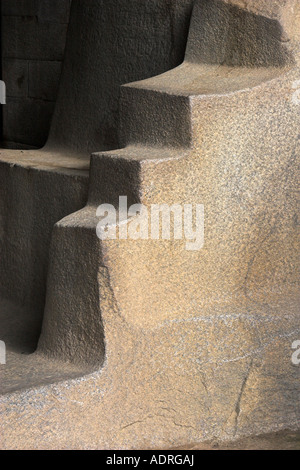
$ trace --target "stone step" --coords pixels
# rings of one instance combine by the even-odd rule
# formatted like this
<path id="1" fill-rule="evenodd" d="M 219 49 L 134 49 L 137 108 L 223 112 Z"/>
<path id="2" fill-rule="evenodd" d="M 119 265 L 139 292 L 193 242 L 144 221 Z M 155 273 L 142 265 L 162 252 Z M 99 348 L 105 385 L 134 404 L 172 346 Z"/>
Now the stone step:
<path id="1" fill-rule="evenodd" d="M 94 153 L 91 158 L 91 164 L 89 194 L 89 204 L 98 206 L 99 204 L 106 203 L 112 204 L 117 208 L 120 196 L 127 196 L 129 204 L 134 204 L 140 202 L 143 197 L 142 192 L 143 183 L 152 173 L 153 182 L 159 187 L 161 181 L 162 175 L 166 172 L 167 177 L 171 180 L 174 175 L 172 171 L 172 165 L 190 154 L 190 149 L 182 149 L 158 148 L 147 146 L 131 145 L 125 148 L 113 151 Z M 156 174 L 158 170 L 161 176 L 153 174 L 153 170 Z"/>
<path id="2" fill-rule="evenodd" d="M 122 145 L 133 145 L 175 148 L 185 148 L 192 147 L 195 139 L 195 131 L 193 127 L 194 109 L 193 103 L 195 98 L 202 103 L 203 113 L 205 113 L 207 106 L 211 107 L 223 97 L 242 92 L 249 92 L 282 74 L 282 69 L 274 67 L 251 68 L 247 67 L 242 68 L 216 65 L 196 64 L 185 62 L 181 66 L 154 78 L 128 84 L 121 87 L 120 114 L 120 141 Z M 242 107 L 241 113 L 245 112 Z"/>
<path id="3" fill-rule="evenodd" d="M 131 144 L 157 146 L 166 146 L 175 148 L 191 147 L 193 143 L 192 110 L 192 96 L 202 96 L 207 100 L 215 100 L 218 96 L 253 88 L 281 74 L 284 67 L 294 62 L 290 42 L 285 40 L 285 27 L 277 13 L 261 11 L 256 14 L 231 3 L 218 0 L 203 0 L 195 3 L 186 50 L 185 59 L 182 65 L 159 76 L 127 84 L 121 87 L 120 111 L 120 127 L 119 138 L 122 147 Z"/>
<path id="4" fill-rule="evenodd" d="M 138 144 L 146 146 L 158 146 L 178 148 L 190 146 L 192 137 L 191 128 L 191 119 L 190 102 L 189 97 L 170 92 L 166 92 L 144 88 L 132 84 L 121 87 L 120 112 L 120 118 L 119 139 L 122 147 L 131 144 Z"/>

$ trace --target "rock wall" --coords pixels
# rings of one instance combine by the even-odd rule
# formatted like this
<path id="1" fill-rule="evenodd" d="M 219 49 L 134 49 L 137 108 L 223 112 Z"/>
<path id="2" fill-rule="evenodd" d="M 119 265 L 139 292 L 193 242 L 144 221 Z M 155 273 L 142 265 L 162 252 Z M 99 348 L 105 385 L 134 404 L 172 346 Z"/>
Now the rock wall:
<path id="1" fill-rule="evenodd" d="M 15 148 L 22 146 L 39 147 L 43 145 L 47 138 L 56 98 L 61 71 L 61 65 L 64 54 L 71 0 L 2 0 L 2 61 L 3 79 L 6 83 L 7 93 L 7 105 L 3 107 L 3 139 L 6 146 Z"/>

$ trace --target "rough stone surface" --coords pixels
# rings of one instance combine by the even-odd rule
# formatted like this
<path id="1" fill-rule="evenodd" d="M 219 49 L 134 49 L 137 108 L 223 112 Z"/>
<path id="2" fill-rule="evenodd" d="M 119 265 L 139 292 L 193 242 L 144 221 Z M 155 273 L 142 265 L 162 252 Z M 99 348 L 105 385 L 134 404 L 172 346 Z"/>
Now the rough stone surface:
<path id="1" fill-rule="evenodd" d="M 193 0 L 173 0 L 169 2 L 162 0 L 144 1 L 142 8 L 140 0 L 116 0 L 109 2 L 105 1 L 74 2 L 69 33 L 73 41 L 67 55 L 63 72 L 59 98 L 55 112 L 54 121 L 49 137 L 60 145 L 80 149 L 87 146 L 90 152 L 115 148 L 119 147 L 118 132 L 120 86 L 126 83 L 147 78 L 164 72 L 180 64 L 184 57 L 189 22 Z M 95 126 L 95 119 L 98 124 L 93 134 L 88 130 Z M 77 78 L 70 81 L 71 74 Z M 68 119 L 71 113 L 73 119 Z"/>
<path id="2" fill-rule="evenodd" d="M 45 290 L 49 252 L 52 230 L 54 224 L 69 213 L 82 207 L 86 203 L 88 188 L 88 162 L 44 152 L 42 162 L 37 151 L 31 151 L 0 150 L 0 171 L 1 177 L 0 200 L 0 211 L 1 229 L 0 233 L 1 281 L 0 291 L 4 298 L 11 299 L 17 304 L 22 305 L 25 310 L 29 310 L 37 326 L 36 331 L 35 346 L 40 332 L 45 300 Z M 4 331 L 2 326 L 1 332 L 3 336 Z"/>
<path id="3" fill-rule="evenodd" d="M 8 59 L 3 59 L 3 79 L 6 84 L 9 84 L 9 92 L 11 96 L 16 97 L 24 97 L 24 98 L 28 96 L 28 62 L 24 60 Z"/>
<path id="4" fill-rule="evenodd" d="M 41 321 L 51 232 L 55 223 L 65 216 L 81 208 L 86 203 L 90 152 L 117 145 L 117 137 L 119 85 L 128 81 L 151 76 L 164 71 L 180 63 L 183 58 L 186 44 L 192 1 L 173 1 L 169 10 L 163 0 L 155 0 L 139 11 L 136 0 L 131 0 L 124 5 L 124 1 L 118 0 L 113 4 L 97 0 L 87 2 L 76 0 L 73 4 L 66 54 L 58 99 L 47 144 L 41 151 L 24 153 L 1 150 L 0 158 L 1 164 L 0 178 L 4 202 L 2 220 L 19 222 L 4 222 L 2 232 L 2 250 L 6 252 L 0 273 L 2 296 L 13 298 L 16 284 L 16 300 L 34 309 L 33 315 L 38 315 Z M 50 63 L 29 61 L 29 99 L 25 101 L 10 97 L 9 104 L 5 108 L 5 119 L 7 123 L 6 139 L 12 142 L 17 134 L 18 141 L 28 144 L 39 139 L 41 128 L 47 130 L 52 114 L 54 102 L 42 100 L 45 96 L 49 97 L 54 91 L 45 76 Z M 21 231 L 18 227 L 25 213 L 30 214 Z M 13 198 L 12 210 L 7 204 Z M 15 162 L 23 168 L 14 167 Z M 42 80 L 37 80 L 37 72 Z M 82 178 L 82 168 L 86 177 Z M 60 168 L 56 179 L 57 168 Z"/>
<path id="5" fill-rule="evenodd" d="M 7 94 L 7 104 L 3 109 L 3 140 L 6 148 L 20 148 L 24 144 L 32 147 L 42 147 L 46 142 L 54 109 L 57 92 L 57 87 L 60 76 L 60 66 L 64 53 L 67 27 L 69 19 L 70 0 L 3 0 L 2 5 L 2 35 L 1 46 L 3 78 L 6 84 Z M 20 131 L 18 120 L 23 124 L 24 132 Z"/>
<path id="6" fill-rule="evenodd" d="M 50 60 L 62 60 L 64 51 L 64 41 L 60 40 L 67 32 L 67 25 L 58 23 L 54 25 L 47 23 L 37 23 L 36 17 L 7 17 L 3 25 L 3 41 L 7 46 L 5 50 L 7 57 L 17 57 L 21 59 Z M 19 31 L 12 38 L 11 31 Z"/>
<path id="7" fill-rule="evenodd" d="M 28 92 L 31 99 L 32 98 L 49 101 L 55 101 L 56 99 L 58 88 L 61 71 L 61 62 L 57 61 L 44 61 L 40 62 L 36 61 L 30 61 L 28 65 L 29 88 Z"/>
<path id="8" fill-rule="evenodd" d="M 6 16 L 37 16 L 40 20 L 45 22 L 64 23 L 68 23 L 69 15 L 69 8 L 71 0 L 23 0 L 2 0 L 2 13 Z"/>
<path id="9" fill-rule="evenodd" d="M 29 98 L 7 97 L 7 103 L 4 108 L 3 116 L 5 123 L 5 147 L 18 148 L 22 148 L 23 145 L 27 145 L 30 149 L 43 145 L 45 137 L 47 135 L 54 109 L 54 103 L 46 101 L 33 99 Z M 38 127 L 36 124 L 38 121 Z"/>
<path id="10" fill-rule="evenodd" d="M 186 51 L 186 59 L 182 65 L 159 76 L 132 83 L 121 88 L 120 141 L 126 148 L 94 153 L 91 160 L 87 207 L 56 222 L 52 235 L 43 326 L 37 349 L 33 355 L 25 356 L 16 350 L 12 333 L 7 331 L 10 347 L 7 366 L 1 366 L 1 446 L 5 449 L 115 449 L 168 448 L 211 440 L 230 441 L 238 438 L 300 427 L 300 368 L 292 363 L 292 343 L 299 338 L 298 274 L 295 254 L 297 250 L 297 164 L 299 153 L 299 104 L 295 96 L 295 83 L 299 80 L 300 50 L 295 24 L 298 2 L 276 1 L 273 9 L 263 0 L 231 2 L 196 0 Z M 185 241 L 106 240 L 101 242 L 96 236 L 96 207 L 103 203 L 117 204 L 120 195 L 128 197 L 129 204 L 141 202 L 148 208 L 153 204 L 205 204 L 205 245 L 201 251 L 185 251 Z M 55 124 L 52 129 L 49 147 L 89 150 L 97 143 L 109 147 L 114 141 L 104 142 L 101 132 L 87 141 L 85 132 L 79 133 L 83 122 L 92 130 L 88 115 L 89 102 L 65 100 L 77 87 L 66 87 L 66 80 L 74 59 L 71 40 L 76 29 L 76 18 L 83 16 L 83 1 L 73 1 L 69 41 L 70 54 L 66 58 Z M 137 27 L 156 38 L 165 2 L 146 1 L 139 10 Z M 26 165 L 39 166 L 45 179 L 52 161 L 56 173 L 65 173 L 67 161 L 76 175 L 83 158 L 50 154 L 47 161 L 28 156 Z M 101 43 L 99 31 L 91 29 L 92 17 L 99 25 L 99 8 L 103 3 L 91 0 L 80 28 L 89 48 L 92 37 Z M 106 6 L 125 38 L 132 17 L 113 9 L 121 4 L 117 1 Z M 110 96 L 112 108 L 117 95 L 108 88 L 107 98 L 102 97 L 102 84 L 96 90 L 94 78 L 88 78 L 88 83 L 106 110 Z M 212 48 L 204 52 L 197 47 L 198 33 Z M 221 30 L 226 25 L 226 37 L 212 34 L 213 19 Z M 168 3 L 167 13 L 176 4 L 179 9 L 190 7 L 186 1 Z M 125 54 L 119 62 L 117 52 L 113 59 L 122 65 L 127 64 Z M 104 64 L 109 50 L 105 49 L 98 62 Z M 32 368 L 30 377 L 22 372 L 27 363 Z M 68 120 L 63 108 L 73 113 L 74 120 Z M 150 11 L 153 28 L 144 22 Z M 4 167 L 14 158 L 6 153 Z M 126 9 L 137 4 L 126 2 Z M 112 51 L 123 51 L 121 44 Z M 136 219 L 125 222 L 129 227 Z"/>
<path id="11" fill-rule="evenodd" d="M 195 446 L 182 446 L 171 450 L 247 450 L 300 450 L 300 432 L 283 431 L 281 432 L 251 437 L 238 440 L 234 442 L 219 442 L 216 440 L 200 444 L 196 444 Z"/>

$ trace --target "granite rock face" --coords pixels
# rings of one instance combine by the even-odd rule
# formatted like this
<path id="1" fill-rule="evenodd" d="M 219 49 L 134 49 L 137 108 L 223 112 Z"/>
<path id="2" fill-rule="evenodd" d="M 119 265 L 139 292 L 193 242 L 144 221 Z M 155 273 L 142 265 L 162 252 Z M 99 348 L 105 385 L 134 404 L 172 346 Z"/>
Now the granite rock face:
<path id="1" fill-rule="evenodd" d="M 22 356 L 15 346 L 8 353 L 7 366 L 1 366 L 1 444 L 3 448 L 118 449 L 178 446 L 213 439 L 228 440 L 286 429 L 298 429 L 300 424 L 300 368 L 292 362 L 293 342 L 300 339 L 297 252 L 297 165 L 299 161 L 300 83 L 299 1 L 232 0 L 139 2 L 141 13 L 137 24 L 133 1 L 126 4 L 127 17 L 123 15 L 119 33 L 124 35 L 123 20 L 141 31 L 151 31 L 151 40 L 159 38 L 164 25 L 162 12 L 172 12 L 177 21 L 171 43 L 172 52 L 193 6 L 184 62 L 176 67 L 166 60 L 153 74 L 144 70 L 129 83 L 120 72 L 120 83 L 112 80 L 120 102 L 119 138 L 115 134 L 108 147 L 118 140 L 120 150 L 106 150 L 102 136 L 95 147 L 90 102 L 66 100 L 79 84 L 66 85 L 67 78 L 78 49 L 69 39 L 70 54 L 66 56 L 56 120 L 50 139 L 52 157 L 39 156 L 33 165 L 44 175 L 48 174 L 51 163 L 75 174 L 87 164 L 83 152 L 95 149 L 86 179 L 88 202 L 84 208 L 57 221 L 53 229 L 47 274 L 47 288 L 42 330 L 36 353 Z M 119 196 L 127 196 L 128 205 L 141 204 L 149 211 L 153 205 L 203 205 L 205 216 L 204 246 L 194 251 L 186 250 L 186 240 L 116 239 L 100 240 L 95 233 L 99 222 L 96 212 L 100 204 L 110 204 L 120 212 Z M 100 1 L 90 0 L 87 41 L 102 39 L 96 19 L 101 7 L 119 23 L 116 0 L 105 9 Z M 70 31 L 85 11 L 84 2 L 73 0 Z M 104 108 L 108 109 L 109 94 L 103 98 L 92 73 L 87 81 Z M 138 215 L 109 226 L 118 234 L 137 223 Z M 16 154 L 3 157 L 2 166 L 9 166 Z M 101 69 L 92 52 L 87 62 Z M 148 9 L 151 13 L 152 29 L 146 21 Z M 25 156 L 21 166 L 29 166 L 30 158 Z M 15 181 L 17 173 L 13 166 L 11 180 Z M 123 52 L 121 40 L 115 51 Z M 8 331 L 11 344 L 17 343 Z M 104 49 L 102 61 L 108 58 Z M 23 319 L 31 318 L 29 310 Z"/>

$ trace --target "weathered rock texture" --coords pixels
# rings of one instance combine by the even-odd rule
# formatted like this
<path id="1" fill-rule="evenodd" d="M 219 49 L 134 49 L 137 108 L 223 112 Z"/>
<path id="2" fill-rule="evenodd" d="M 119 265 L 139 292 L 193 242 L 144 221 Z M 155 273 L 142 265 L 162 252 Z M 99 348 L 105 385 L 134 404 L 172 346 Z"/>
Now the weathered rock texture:
<path id="1" fill-rule="evenodd" d="M 1 152 L 1 175 L 10 170 L 12 183 L 22 170 L 44 178 L 62 173 L 63 179 L 70 171 L 70 205 L 75 203 L 74 193 L 86 152 L 116 146 L 116 108 L 120 84 L 154 75 L 173 65 L 168 51 L 175 51 L 180 29 L 185 27 L 191 7 L 195 3 L 183 65 L 160 75 L 120 87 L 120 150 L 93 153 L 84 188 L 89 190 L 87 207 L 58 221 L 53 228 L 46 299 L 42 331 L 36 353 L 29 356 L 20 355 L 15 346 L 8 355 L 8 364 L 1 369 L 3 394 L 2 401 L 1 436 L 3 448 L 144 448 L 195 443 L 213 438 L 227 439 L 300 426 L 299 368 L 291 363 L 292 342 L 300 337 L 297 281 L 296 165 L 299 152 L 299 103 L 294 98 L 295 84 L 299 77 L 300 52 L 298 30 L 300 1 L 253 1 L 150 1 L 128 2 L 119 15 L 121 3 L 90 0 L 88 9 L 82 1 L 73 0 L 70 31 L 59 99 L 49 145 L 50 153 L 24 155 L 16 168 L 11 165 L 20 155 Z M 96 236 L 96 207 L 104 202 L 116 205 L 120 196 L 128 196 L 129 205 L 138 202 L 145 204 L 205 204 L 205 247 L 199 251 L 185 251 L 185 241 L 99 240 Z M 83 71 L 79 66 L 75 29 L 77 18 L 83 18 L 80 34 L 91 53 L 85 57 L 82 48 Z M 156 61 L 140 61 L 141 53 L 148 41 L 156 51 Z M 105 15 L 112 17 L 120 35 L 113 36 Z M 81 80 L 66 84 L 73 66 Z M 104 40 L 103 54 L 96 59 L 95 46 Z M 7 221 L 1 241 L 4 250 L 8 243 Z M 92 94 L 84 96 L 83 75 Z M 105 32 L 99 29 L 98 15 L 101 10 Z M 106 63 L 109 52 L 113 53 L 110 74 Z M 63 206 L 55 199 L 55 217 Z M 5 294 L 12 298 L 13 282 Z M 131 76 L 132 64 L 136 65 L 136 77 Z M 59 189 L 65 183 L 54 177 Z M 4 205 L 5 220 L 11 220 Z M 184 41 L 182 34 L 177 57 Z M 51 190 L 42 193 L 51 199 Z M 22 211 L 15 203 L 11 210 Z M 16 342 L 8 331 L 11 344 Z"/>

